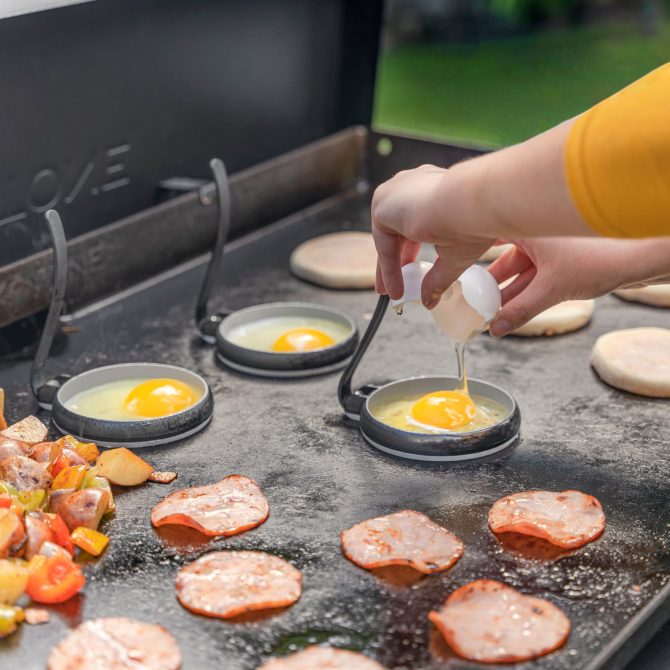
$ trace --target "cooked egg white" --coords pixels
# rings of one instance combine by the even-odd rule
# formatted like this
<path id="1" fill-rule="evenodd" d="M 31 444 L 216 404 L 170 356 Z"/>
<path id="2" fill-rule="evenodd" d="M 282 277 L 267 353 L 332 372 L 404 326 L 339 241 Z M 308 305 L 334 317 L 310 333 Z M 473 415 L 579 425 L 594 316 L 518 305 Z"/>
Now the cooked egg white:
<path id="1" fill-rule="evenodd" d="M 411 432 L 429 434 L 459 432 L 468 432 L 482 429 L 502 421 L 510 413 L 504 406 L 488 398 L 480 396 L 469 396 L 459 391 L 440 391 L 423 396 L 417 395 L 389 403 L 381 407 L 371 407 L 373 416 L 380 421 L 392 427 Z"/>
<path id="2" fill-rule="evenodd" d="M 66 408 L 81 415 L 97 419 L 119 421 L 133 421 L 167 416 L 185 410 L 197 403 L 201 396 L 200 392 L 184 382 L 172 379 L 140 379 L 114 381 L 79 393 L 65 403 Z"/>
<path id="3" fill-rule="evenodd" d="M 345 325 L 326 319 L 310 317 L 288 316 L 262 319 L 234 328 L 227 336 L 228 340 L 239 346 L 259 351 L 296 352 L 320 349 L 332 346 L 346 339 L 351 333 L 350 329 Z"/>

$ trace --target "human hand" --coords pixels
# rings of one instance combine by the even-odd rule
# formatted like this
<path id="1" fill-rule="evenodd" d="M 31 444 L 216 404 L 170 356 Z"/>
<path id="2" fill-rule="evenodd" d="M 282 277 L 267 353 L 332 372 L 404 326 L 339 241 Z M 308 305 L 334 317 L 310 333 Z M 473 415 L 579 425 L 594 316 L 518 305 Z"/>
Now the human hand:
<path id="1" fill-rule="evenodd" d="M 463 271 L 475 262 L 494 241 L 488 237 L 479 237 L 462 233 L 456 224 L 458 217 L 455 197 L 451 207 L 441 205 L 450 201 L 449 193 L 464 185 L 460 179 L 460 172 L 453 168 L 448 170 L 429 165 L 424 165 L 417 168 L 400 172 L 376 189 L 372 202 L 372 230 L 378 253 L 376 289 L 381 294 L 388 293 L 392 298 L 399 299 L 403 293 L 402 266 L 415 260 L 422 242 L 434 245 L 437 253 L 437 260 L 424 279 L 422 286 L 422 303 L 431 310 L 436 305 L 442 294 Z"/>
<path id="2" fill-rule="evenodd" d="M 581 218 L 574 206 L 565 180 L 563 150 L 572 122 L 568 121 L 523 143 L 458 163 L 447 169 L 426 165 L 399 173 L 376 189 L 372 203 L 372 229 L 379 256 L 376 287 L 379 293 L 387 293 L 393 298 L 401 297 L 403 290 L 401 266 L 415 259 L 421 242 L 436 246 L 438 259 L 432 271 L 425 277 L 422 287 L 422 302 L 432 309 L 448 286 L 498 238 L 526 239 L 549 236 L 593 236 L 593 232 Z"/>
<path id="3" fill-rule="evenodd" d="M 521 326 L 541 312 L 558 303 L 566 300 L 595 298 L 620 288 L 667 280 L 670 276 L 670 238 L 659 238 L 655 240 L 608 240 L 600 238 L 538 238 L 531 240 L 505 240 L 516 244 L 487 268 L 499 284 L 514 278 L 502 291 L 502 309 L 490 326 L 490 333 L 496 337 L 501 337 Z"/>

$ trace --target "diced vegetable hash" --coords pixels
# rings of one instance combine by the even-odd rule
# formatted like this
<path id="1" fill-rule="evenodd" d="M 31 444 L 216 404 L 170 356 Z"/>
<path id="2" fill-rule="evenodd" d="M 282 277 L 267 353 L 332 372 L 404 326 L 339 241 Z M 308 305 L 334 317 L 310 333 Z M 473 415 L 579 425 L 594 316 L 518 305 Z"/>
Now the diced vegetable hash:
<path id="1" fill-rule="evenodd" d="M 0 396 L 0 638 L 12 634 L 26 617 L 23 609 L 31 603 L 63 603 L 84 589 L 86 579 L 77 559 L 80 552 L 96 557 L 104 553 L 110 538 L 98 529 L 106 516 L 114 513 L 115 505 L 111 485 L 137 485 L 145 482 L 154 471 L 153 467 L 127 449 L 112 449 L 101 454 L 96 444 L 80 442 L 70 435 L 51 442 L 47 441 L 47 428 L 36 417 L 29 417 L 9 427 L 4 420 L 2 402 L 5 398 Z M 33 616 L 26 619 L 35 623 Z"/>

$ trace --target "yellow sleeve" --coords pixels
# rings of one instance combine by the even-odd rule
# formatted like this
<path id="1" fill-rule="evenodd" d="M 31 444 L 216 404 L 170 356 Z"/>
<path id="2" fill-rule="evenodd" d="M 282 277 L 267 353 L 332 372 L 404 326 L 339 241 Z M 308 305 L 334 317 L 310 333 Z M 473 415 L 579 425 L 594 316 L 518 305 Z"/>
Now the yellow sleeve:
<path id="1" fill-rule="evenodd" d="M 670 64 L 666 64 L 591 109 L 576 119 L 566 142 L 564 164 L 568 185 L 576 207 L 588 225 L 602 236 L 630 238 L 665 236 L 670 235 Z"/>

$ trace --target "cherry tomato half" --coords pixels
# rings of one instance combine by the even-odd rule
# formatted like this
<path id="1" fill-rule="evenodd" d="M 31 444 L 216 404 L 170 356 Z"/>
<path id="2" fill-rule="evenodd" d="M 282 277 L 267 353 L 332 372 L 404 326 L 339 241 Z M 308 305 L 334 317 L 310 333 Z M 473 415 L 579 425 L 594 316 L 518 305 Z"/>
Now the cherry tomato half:
<path id="1" fill-rule="evenodd" d="M 56 554 L 45 561 L 30 574 L 26 588 L 26 592 L 32 600 L 42 603 L 60 603 L 66 601 L 80 591 L 85 583 L 85 578 L 79 566 L 64 556 Z"/>

